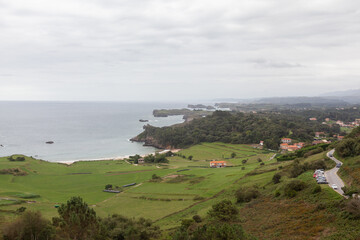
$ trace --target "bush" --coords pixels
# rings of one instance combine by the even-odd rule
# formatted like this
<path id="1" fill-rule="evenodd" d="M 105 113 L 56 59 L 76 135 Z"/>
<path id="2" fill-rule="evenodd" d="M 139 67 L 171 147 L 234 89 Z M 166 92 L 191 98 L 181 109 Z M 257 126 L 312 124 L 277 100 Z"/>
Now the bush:
<path id="1" fill-rule="evenodd" d="M 322 188 L 318 185 L 317 185 L 313 188 L 312 193 L 313 194 L 314 194 L 318 193 L 322 191 Z"/>
<path id="2" fill-rule="evenodd" d="M 278 173 L 274 174 L 274 175 L 272 179 L 272 181 L 275 185 L 276 184 L 280 183 L 281 175 Z"/>
<path id="3" fill-rule="evenodd" d="M 294 190 L 289 189 L 284 191 L 284 195 L 289 198 L 292 198 L 296 196 L 297 192 Z"/>
<path id="4" fill-rule="evenodd" d="M 353 218 L 358 219 L 360 218 L 360 200 L 356 198 L 352 199 L 351 199 L 346 203 L 345 208 L 348 213 L 350 213 Z"/>
<path id="5" fill-rule="evenodd" d="M 151 181 L 159 181 L 163 179 L 159 176 L 155 174 L 153 174 L 152 177 Z"/>
<path id="6" fill-rule="evenodd" d="M 222 221 L 228 221 L 233 220 L 237 218 L 238 210 L 234 204 L 229 200 L 224 200 L 212 206 L 212 208 L 208 213 L 208 214 L 210 218 Z"/>
<path id="7" fill-rule="evenodd" d="M 15 156 L 11 156 L 7 158 L 9 159 L 7 160 L 12 161 L 25 161 L 25 157 L 23 156 L 19 156 L 15 158 L 13 157 Z"/>
<path id="8" fill-rule="evenodd" d="M 245 164 L 247 163 L 247 160 L 242 160 L 242 163 Z"/>
<path id="9" fill-rule="evenodd" d="M 193 220 L 197 223 L 198 223 L 202 222 L 202 218 L 198 215 L 194 215 L 193 218 Z"/>
<path id="10" fill-rule="evenodd" d="M 238 203 L 245 202 L 250 202 L 251 200 L 256 198 L 260 196 L 260 192 L 256 189 L 252 187 L 250 188 L 246 188 L 248 189 L 241 188 L 236 191 L 235 196 L 237 200 Z"/>
<path id="11" fill-rule="evenodd" d="M 297 193 L 305 188 L 306 188 L 306 183 L 300 180 L 294 180 L 285 185 L 284 190 L 284 195 L 290 198 L 295 197 Z"/>
<path id="12" fill-rule="evenodd" d="M 27 211 L 17 219 L 13 222 L 9 224 L 3 229 L 3 233 L 4 239 L 11 240 L 30 240 L 34 239 L 41 240 L 54 239 L 54 234 L 55 232 L 49 221 L 42 217 L 41 213 L 37 212 Z"/>
<path id="13" fill-rule="evenodd" d="M 344 190 L 344 195 L 351 197 L 352 197 L 353 194 L 358 194 L 360 192 L 358 188 L 353 185 L 349 187 L 346 186 L 342 187 L 343 192 Z"/>
<path id="14" fill-rule="evenodd" d="M 261 167 L 262 166 L 266 164 L 263 162 L 260 163 Z"/>

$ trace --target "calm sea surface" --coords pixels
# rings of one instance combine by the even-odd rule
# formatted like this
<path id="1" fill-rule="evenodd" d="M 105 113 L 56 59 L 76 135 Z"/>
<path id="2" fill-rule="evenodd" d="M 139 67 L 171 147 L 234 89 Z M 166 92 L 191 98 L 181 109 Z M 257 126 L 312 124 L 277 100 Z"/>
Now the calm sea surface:
<path id="1" fill-rule="evenodd" d="M 153 153 L 155 149 L 151 147 L 143 147 L 141 143 L 131 143 L 129 139 L 139 134 L 146 123 L 139 122 L 139 119 L 147 119 L 149 124 L 156 126 L 166 126 L 183 122 L 182 116 L 163 118 L 156 118 L 152 116 L 153 109 L 166 108 L 179 108 L 186 107 L 186 104 L 174 103 L 146 103 L 92 102 L 0 102 L 0 145 L 0 156 L 7 156 L 13 154 L 23 154 L 49 161 L 81 160 L 119 157 L 128 155 Z M 54 144 L 45 144 L 46 141 L 54 141 Z"/>

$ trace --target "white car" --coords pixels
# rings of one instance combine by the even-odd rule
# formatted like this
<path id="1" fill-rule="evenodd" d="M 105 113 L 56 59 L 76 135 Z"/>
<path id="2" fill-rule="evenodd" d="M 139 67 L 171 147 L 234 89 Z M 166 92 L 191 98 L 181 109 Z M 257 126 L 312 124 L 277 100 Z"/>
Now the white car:
<path id="1" fill-rule="evenodd" d="M 332 188 L 334 189 L 338 189 L 337 185 L 336 184 L 332 184 Z"/>

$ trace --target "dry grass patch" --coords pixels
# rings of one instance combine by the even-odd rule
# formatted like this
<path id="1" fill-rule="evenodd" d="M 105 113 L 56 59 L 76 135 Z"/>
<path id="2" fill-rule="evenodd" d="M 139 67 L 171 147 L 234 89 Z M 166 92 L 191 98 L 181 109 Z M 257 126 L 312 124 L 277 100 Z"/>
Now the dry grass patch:
<path id="1" fill-rule="evenodd" d="M 329 234 L 329 230 L 328 225 L 335 221 L 335 217 L 323 210 L 317 209 L 315 204 L 310 204 L 303 202 L 297 202 L 290 200 L 273 200 L 269 198 L 261 198 L 257 200 L 254 200 L 239 211 L 243 221 L 242 224 L 245 230 L 250 233 L 261 239 L 278 239 L 276 240 L 287 239 L 299 240 L 308 239 L 319 239 L 319 237 Z"/>

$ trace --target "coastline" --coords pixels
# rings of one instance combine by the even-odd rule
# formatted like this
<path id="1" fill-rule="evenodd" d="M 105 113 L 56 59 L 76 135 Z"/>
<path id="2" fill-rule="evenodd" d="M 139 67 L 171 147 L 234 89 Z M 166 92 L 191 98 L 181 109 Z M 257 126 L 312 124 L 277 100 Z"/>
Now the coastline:
<path id="1" fill-rule="evenodd" d="M 132 155 L 127 155 L 125 156 L 115 157 L 109 158 L 105 158 L 87 159 L 67 160 L 59 161 L 54 161 L 51 163 L 58 163 L 68 165 L 70 165 L 76 162 L 87 161 L 119 161 L 123 160 L 123 161 L 127 159 L 131 156 L 134 156 Z M 153 155 L 157 153 L 162 154 L 170 151 L 174 153 L 178 152 L 182 149 L 165 149 L 165 150 L 153 152 L 154 153 L 144 154 L 139 156 L 144 157 L 145 157 L 149 155 L 153 154 Z M 46 161 L 48 162 L 50 162 L 51 161 Z M 136 155 L 135 153 L 134 155 Z M 45 161 L 47 160 L 43 160 Z"/>

